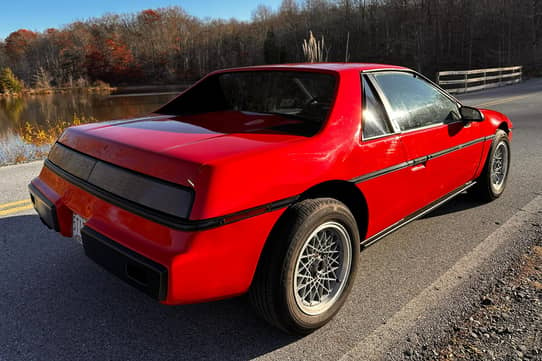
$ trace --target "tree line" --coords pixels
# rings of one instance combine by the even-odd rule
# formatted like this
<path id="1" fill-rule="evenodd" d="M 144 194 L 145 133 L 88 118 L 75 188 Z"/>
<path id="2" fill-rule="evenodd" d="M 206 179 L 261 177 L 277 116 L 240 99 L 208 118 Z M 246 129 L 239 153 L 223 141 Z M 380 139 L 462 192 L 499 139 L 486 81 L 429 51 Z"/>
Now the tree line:
<path id="1" fill-rule="evenodd" d="M 99 80 L 115 84 L 168 83 L 192 81 L 215 69 L 258 64 L 297 62 L 307 61 L 303 49 L 311 31 L 316 39 L 325 38 L 320 54 L 326 61 L 373 62 L 397 64 L 411 67 L 433 78 L 438 70 L 467 69 L 513 65 L 523 65 L 526 72 L 541 75 L 542 67 L 542 0 L 283 0 L 277 11 L 261 4 L 256 8 L 250 21 L 195 18 L 179 7 L 151 9 L 129 14 L 110 14 L 97 18 L 75 22 L 58 29 L 53 28 L 38 32 L 22 29 L 12 33 L 0 43 L 0 69 L 8 68 L 28 86 L 43 85 L 76 87 Z"/>

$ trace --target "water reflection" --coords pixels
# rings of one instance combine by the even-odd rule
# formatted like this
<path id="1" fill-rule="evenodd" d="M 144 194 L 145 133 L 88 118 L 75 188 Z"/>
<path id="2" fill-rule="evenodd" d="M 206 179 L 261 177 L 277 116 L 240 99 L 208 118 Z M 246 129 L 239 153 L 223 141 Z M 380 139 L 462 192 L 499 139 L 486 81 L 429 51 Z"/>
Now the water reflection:
<path id="1" fill-rule="evenodd" d="M 66 127 L 78 124 L 133 117 L 149 113 L 168 101 L 176 95 L 170 89 L 167 93 L 125 94 L 98 94 L 76 93 L 53 94 L 17 97 L 0 97 L 0 165 L 2 165 L 43 158 L 50 146 Z"/>

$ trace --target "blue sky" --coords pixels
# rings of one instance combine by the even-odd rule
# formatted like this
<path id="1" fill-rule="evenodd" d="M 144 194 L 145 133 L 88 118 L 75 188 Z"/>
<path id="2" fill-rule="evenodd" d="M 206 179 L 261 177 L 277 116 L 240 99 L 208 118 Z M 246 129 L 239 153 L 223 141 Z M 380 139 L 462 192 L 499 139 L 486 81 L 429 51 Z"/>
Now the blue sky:
<path id="1" fill-rule="evenodd" d="M 215 18 L 236 18 L 240 20 L 247 20 L 251 18 L 252 12 L 259 4 L 264 4 L 275 10 L 279 7 L 281 0 L 169 0 L 3 0 L 0 9 L 0 39 L 7 37 L 10 33 L 22 28 L 39 31 L 52 27 L 60 27 L 77 20 L 83 20 L 93 17 L 97 17 L 107 13 L 123 13 L 136 12 L 145 9 L 172 6 L 179 6 L 185 9 L 189 14 L 202 18 L 208 17 Z"/>

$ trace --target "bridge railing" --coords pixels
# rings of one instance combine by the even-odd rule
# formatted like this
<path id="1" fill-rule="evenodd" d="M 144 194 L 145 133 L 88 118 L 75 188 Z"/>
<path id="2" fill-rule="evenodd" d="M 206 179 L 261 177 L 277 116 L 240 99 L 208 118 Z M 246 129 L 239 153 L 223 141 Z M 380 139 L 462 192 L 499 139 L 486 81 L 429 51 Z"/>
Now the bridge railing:
<path id="1" fill-rule="evenodd" d="M 449 92 L 456 94 L 502 86 L 521 82 L 522 78 L 522 66 L 515 66 L 511 67 L 494 68 L 459 71 L 444 71 L 437 73 L 437 83 Z"/>

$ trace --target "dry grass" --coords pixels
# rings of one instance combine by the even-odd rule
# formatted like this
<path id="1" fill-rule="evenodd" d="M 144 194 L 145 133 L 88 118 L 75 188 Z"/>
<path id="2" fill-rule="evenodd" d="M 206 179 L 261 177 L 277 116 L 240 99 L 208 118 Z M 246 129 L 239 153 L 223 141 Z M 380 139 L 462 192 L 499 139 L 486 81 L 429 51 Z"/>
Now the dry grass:
<path id="1" fill-rule="evenodd" d="M 522 280 L 524 280 L 534 275 L 542 275 L 542 246 L 534 246 L 529 254 L 523 256 L 523 260 L 522 265 L 515 283 L 517 285 L 521 284 Z M 542 285 L 538 282 L 530 283 L 538 289 L 542 289 Z"/>
<path id="2" fill-rule="evenodd" d="M 23 127 L 17 129 L 17 132 L 24 142 L 38 146 L 40 146 L 53 144 L 67 127 L 96 122 L 95 117 L 82 117 L 75 114 L 74 113 L 72 121 L 57 120 L 59 121 L 46 124 L 46 126 L 36 125 L 26 122 Z"/>
<path id="3" fill-rule="evenodd" d="M 43 159 L 47 155 L 51 145 L 53 144 L 67 127 L 89 123 L 98 121 L 93 117 L 81 117 L 74 114 L 72 121 L 59 120 L 54 122 L 48 122 L 42 125 L 35 125 L 27 122 L 15 129 L 15 133 L 7 135 L 5 140 L 0 140 L 0 166 L 25 162 L 33 160 Z"/>

